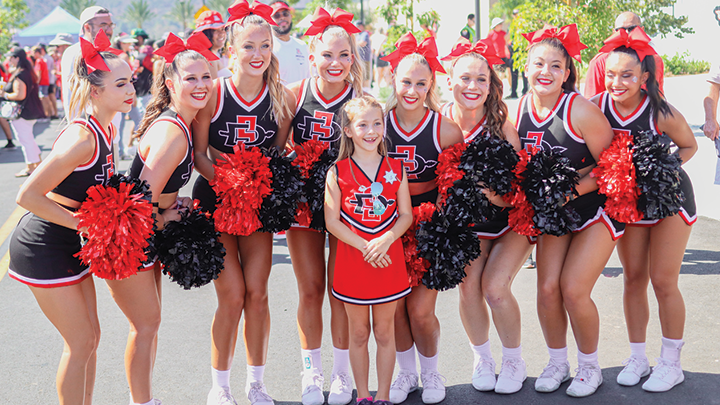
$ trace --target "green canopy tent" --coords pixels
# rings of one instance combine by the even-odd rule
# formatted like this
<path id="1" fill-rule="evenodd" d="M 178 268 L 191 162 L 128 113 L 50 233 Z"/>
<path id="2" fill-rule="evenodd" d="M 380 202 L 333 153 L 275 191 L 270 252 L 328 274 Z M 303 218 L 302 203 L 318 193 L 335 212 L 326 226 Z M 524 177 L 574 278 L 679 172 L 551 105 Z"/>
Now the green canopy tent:
<path id="1" fill-rule="evenodd" d="M 43 43 L 47 44 L 59 33 L 67 33 L 72 35 L 74 42 L 79 41 L 78 37 L 80 29 L 80 21 L 72 15 L 59 6 L 58 6 L 43 18 L 14 36 L 13 40 L 17 42 L 22 46 L 32 46 L 38 43 Z"/>

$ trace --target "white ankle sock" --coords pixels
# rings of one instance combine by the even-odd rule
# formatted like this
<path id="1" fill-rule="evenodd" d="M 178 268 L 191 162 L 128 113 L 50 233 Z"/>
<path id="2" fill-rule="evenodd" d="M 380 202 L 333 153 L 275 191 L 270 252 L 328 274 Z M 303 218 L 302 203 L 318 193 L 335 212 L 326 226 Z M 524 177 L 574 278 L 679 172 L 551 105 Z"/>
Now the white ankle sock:
<path id="1" fill-rule="evenodd" d="M 503 345 L 502 348 L 503 361 L 507 359 L 512 359 L 521 360 L 522 358 L 522 347 L 521 345 L 515 348 L 507 348 Z"/>
<path id="2" fill-rule="evenodd" d="M 637 357 L 641 357 L 646 358 L 646 344 L 645 342 L 637 343 L 630 342 L 631 355 Z"/>
<path id="3" fill-rule="evenodd" d="M 582 353 L 582 352 L 578 350 L 577 358 L 578 360 L 578 364 L 579 366 L 586 365 L 599 365 L 598 355 L 598 351 L 596 350 L 595 352 L 588 354 Z"/>
<path id="4" fill-rule="evenodd" d="M 685 342 L 681 339 L 670 339 L 663 337 L 662 339 L 661 358 L 669 361 L 676 362 L 680 362 L 680 357 L 681 349 Z"/>
<path id="5" fill-rule="evenodd" d="M 265 366 L 255 366 L 247 365 L 247 376 L 246 385 L 249 387 L 251 383 L 258 382 L 263 382 L 264 372 Z"/>
<path id="6" fill-rule="evenodd" d="M 333 346 L 333 369 L 332 373 L 336 375 L 340 373 L 349 373 L 349 349 L 340 349 Z"/>
<path id="7" fill-rule="evenodd" d="M 549 357 L 550 355 L 550 361 L 556 364 L 564 364 L 568 362 L 568 350 L 567 346 L 562 348 L 556 349 L 548 347 Z"/>
<path id="8" fill-rule="evenodd" d="M 422 355 L 419 351 L 418 354 L 420 365 L 421 373 L 430 372 L 437 372 L 438 368 L 439 352 L 435 355 L 431 357 L 426 357 Z"/>
<path id="9" fill-rule="evenodd" d="M 396 360 L 401 371 L 405 371 L 407 373 L 417 374 L 417 368 L 415 355 L 416 351 L 414 344 L 411 348 L 406 351 L 402 352 L 396 352 Z"/>
<path id="10" fill-rule="evenodd" d="M 480 345 L 476 346 L 470 343 L 471 348 L 473 352 L 474 356 L 473 370 L 476 368 L 482 358 L 488 360 L 492 360 L 492 356 L 490 342 L 489 340 L 484 343 Z"/>
<path id="11" fill-rule="evenodd" d="M 213 387 L 217 387 L 222 388 L 229 391 L 229 385 L 230 369 L 223 371 L 212 368 L 212 377 Z"/>
<path id="12" fill-rule="evenodd" d="M 309 350 L 301 349 L 301 354 L 303 361 L 303 370 L 308 371 L 312 369 L 316 369 L 319 373 L 323 374 L 322 373 L 321 348 Z"/>

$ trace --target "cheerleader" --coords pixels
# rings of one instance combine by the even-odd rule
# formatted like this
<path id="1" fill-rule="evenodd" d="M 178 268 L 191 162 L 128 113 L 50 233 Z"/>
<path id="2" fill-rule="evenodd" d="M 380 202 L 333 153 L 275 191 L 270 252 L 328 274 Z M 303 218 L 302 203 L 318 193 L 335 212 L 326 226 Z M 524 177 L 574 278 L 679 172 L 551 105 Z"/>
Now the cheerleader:
<path id="1" fill-rule="evenodd" d="M 357 403 L 361 405 L 390 405 L 389 393 L 393 370 L 394 334 L 393 322 L 397 301 L 410 293 L 402 244 L 399 239 L 412 223 L 412 211 L 407 178 L 402 161 L 387 156 L 382 108 L 372 97 L 364 96 L 347 102 L 342 111 L 342 125 L 345 135 L 341 137 L 338 163 L 327 174 L 325 202 L 325 214 L 327 230 L 338 238 L 337 247 L 338 266 L 335 270 L 331 294 L 344 303 L 347 314 L 350 332 L 350 360 L 357 389 Z M 374 402 L 368 389 L 368 370 L 369 366 L 368 343 L 371 329 L 370 312 L 372 312 L 372 329 L 377 345 L 377 369 L 378 387 Z"/>
<path id="2" fill-rule="evenodd" d="M 156 53 L 165 57 L 166 63 L 163 70 L 155 76 L 152 92 L 154 96 L 148 106 L 147 112 L 135 135 L 141 137 L 137 153 L 129 170 L 129 176 L 149 182 L 158 230 L 162 230 L 167 222 L 180 219 L 179 210 L 188 207 L 193 202 L 188 197 L 178 199 L 178 191 L 189 181 L 193 166 L 192 134 L 187 123 L 193 121 L 197 112 L 206 106 L 211 83 L 209 65 L 203 54 L 212 59 L 212 55 L 200 46 L 191 51 L 181 40 L 171 33 L 165 45 Z M 161 316 L 161 273 L 159 263 L 146 264 L 145 269 L 123 280 L 107 280 L 112 296 L 129 321 L 130 329 L 125 356 L 126 372 L 133 404 L 152 404 L 152 374 L 157 345 L 157 337 Z M 198 39 L 206 40 L 200 33 L 188 39 L 188 45 L 191 49 Z M 197 50 L 205 51 L 201 55 Z"/>
<path id="3" fill-rule="evenodd" d="M 29 211 L 20 221 L 10 240 L 9 249 L 9 276 L 29 286 L 43 312 L 64 338 L 64 349 L 57 374 L 56 384 L 60 404 L 91 404 L 96 372 L 96 350 L 100 336 L 94 283 L 87 267 L 75 256 L 81 249 L 79 222 L 74 213 L 87 197 L 86 191 L 93 186 L 105 183 L 114 172 L 112 140 L 117 132 L 111 122 L 116 113 L 128 113 L 135 100 L 135 91 L 132 82 L 132 73 L 127 63 L 108 51 L 110 43 L 102 30 L 96 38 L 94 45 L 80 38 L 82 56 L 75 61 L 69 84 L 75 91 L 70 94 L 69 104 L 74 111 L 92 111 L 88 117 L 74 119 L 59 135 L 50 154 L 23 185 L 17 197 L 17 203 Z"/>
<path id="4" fill-rule="evenodd" d="M 623 266 L 624 280 L 624 309 L 630 343 L 631 356 L 624 362 L 625 366 L 616 379 L 619 384 L 629 386 L 637 385 L 641 378 L 650 375 L 642 387 L 645 391 L 658 392 L 667 391 L 684 380 L 680 359 L 685 317 L 685 306 L 678 284 L 679 273 L 692 226 L 697 218 L 692 184 L 686 172 L 680 168 L 681 185 L 686 200 L 678 213 L 660 220 L 643 220 L 628 225 L 624 236 L 618 243 L 618 253 Z M 649 45 L 650 39 L 639 26 L 628 33 L 622 28 L 611 36 L 602 50 L 610 53 L 607 59 L 605 81 L 606 91 L 591 99 L 601 108 L 615 132 L 632 134 L 650 130 L 663 135 L 661 140 L 674 143 L 683 163 L 687 162 L 698 149 L 693 133 L 681 113 L 667 102 L 660 90 L 655 73 L 655 50 Z M 662 337 L 661 355 L 651 375 L 645 349 L 646 335 L 649 316 L 647 289 L 650 280 L 658 300 Z"/>
<path id="5" fill-rule="evenodd" d="M 569 316 L 578 349 L 578 368 L 575 378 L 567 390 L 567 395 L 579 397 L 591 395 L 603 381 L 597 353 L 599 334 L 599 315 L 591 296 L 592 290 L 614 248 L 616 239 L 622 235 L 623 225 L 611 220 L 603 210 L 604 196 L 598 194 L 596 179 L 589 174 L 602 151 L 609 146 L 613 136 L 610 126 L 600 110 L 575 92 L 576 72 L 573 59 L 580 60 L 580 52 L 585 46 L 580 43 L 576 25 L 572 24 L 561 28 L 549 27 L 524 36 L 530 41 L 526 71 L 532 90 L 520 100 L 516 124 L 523 147 L 557 151 L 570 160 L 570 164 L 581 175 L 577 189 L 578 196 L 567 204 L 580 215 L 580 223 L 574 232 L 559 237 L 545 234 L 538 236 L 537 252 L 538 294 L 537 299 L 538 315 L 550 356 L 550 361 L 535 383 L 536 391 L 550 392 L 558 389 L 561 383 L 570 378 L 566 337 Z"/>
<path id="6" fill-rule="evenodd" d="M 393 67 L 393 92 L 386 105 L 386 131 L 390 143 L 389 156 L 403 159 L 408 178 L 412 206 L 418 206 L 424 202 L 436 202 L 438 195 L 435 170 L 440 152 L 452 145 L 463 141 L 461 129 L 451 120 L 441 115 L 436 87 L 435 72 L 444 70 L 437 58 L 437 49 L 433 38 L 428 38 L 419 44 L 411 33 L 407 33 L 396 42 L 397 50 L 385 58 Z M 438 345 L 440 333 L 440 325 L 435 313 L 437 291 L 428 289 L 422 284 L 412 288 L 410 296 L 398 302 L 395 321 L 397 360 L 400 370 L 390 390 L 390 400 L 394 403 L 402 403 L 408 394 L 418 388 L 418 377 L 415 358 L 416 346 L 420 360 L 423 389 L 422 398 L 424 403 L 431 404 L 442 401 L 445 397 L 443 378 L 438 371 Z"/>
<path id="7" fill-rule="evenodd" d="M 309 46 L 309 59 L 316 72 L 317 76 L 294 83 L 288 87 L 298 99 L 293 125 L 292 144 L 301 145 L 312 139 L 327 143 L 330 148 L 338 149 L 342 135 L 339 112 L 346 102 L 362 94 L 362 68 L 357 58 L 357 50 L 353 34 L 361 31 L 351 23 L 353 15 L 338 8 L 332 16 L 320 6 L 316 11 L 311 26 L 305 34 L 312 36 Z M 324 403 L 321 354 L 322 332 L 322 308 L 325 292 L 325 233 L 297 225 L 287 232 L 287 242 L 297 280 L 300 299 L 297 317 L 303 363 L 302 394 L 302 405 L 319 405 Z M 342 303 L 329 293 L 334 358 L 331 385 L 328 401 L 329 405 L 344 405 L 352 400 L 352 386 L 349 372 L 348 333 L 347 317 Z M 327 287 L 331 289 L 337 240 L 334 236 L 328 235 L 330 250 L 327 267 Z"/>
<path id="8" fill-rule="evenodd" d="M 527 238 L 510 230 L 508 223 L 508 210 L 504 209 L 490 222 L 476 226 L 475 230 L 479 239 L 481 256 L 464 268 L 467 276 L 459 286 L 460 300 L 459 310 L 474 356 L 472 381 L 474 389 L 508 394 L 519 391 L 527 376 L 525 363 L 521 356 L 521 332 L 520 309 L 511 289 L 512 282 L 532 248 Z M 458 124 L 462 130 L 466 142 L 470 142 L 487 129 L 489 136 L 497 136 L 509 142 L 519 152 L 520 142 L 517 131 L 507 119 L 508 109 L 502 99 L 502 83 L 490 64 L 504 64 L 495 54 L 492 45 L 480 40 L 475 46 L 463 38 L 454 48 L 452 53 L 442 60 L 451 60 L 449 83 L 454 101 L 443 106 L 443 114 Z M 490 321 L 485 301 L 490 305 L 495 324 L 502 343 L 503 360 L 501 370 L 496 383 L 494 360 L 490 351 L 489 332 Z M 495 193 L 485 190 L 491 201 L 499 206 L 507 206 Z"/>
<path id="9" fill-rule="evenodd" d="M 201 175 L 193 187 L 193 198 L 198 199 L 203 210 L 215 212 L 216 195 L 208 183 L 214 176 L 213 164 L 225 153 L 232 154 L 235 144 L 243 144 L 247 147 L 281 148 L 285 146 L 293 115 L 291 107 L 295 102 L 294 95 L 279 82 L 277 58 L 272 54 L 271 8 L 256 1 L 251 8 L 246 0 L 240 0 L 229 8 L 229 39 L 236 61 L 233 77 L 216 79 L 206 107 L 199 112 L 193 124 L 193 138 L 196 168 Z M 270 324 L 268 301 L 268 279 L 272 263 L 272 233 L 255 232 L 247 236 L 237 236 L 223 233 L 220 239 L 226 250 L 224 269 L 214 283 L 219 304 L 211 328 L 212 341 L 211 356 L 213 387 L 208 396 L 208 404 L 234 404 L 229 385 L 230 369 L 234 355 L 240 318 L 244 314 L 244 335 L 248 365 L 245 391 L 251 404 L 272 404 L 273 400 L 266 392 L 263 376 L 267 353 Z"/>

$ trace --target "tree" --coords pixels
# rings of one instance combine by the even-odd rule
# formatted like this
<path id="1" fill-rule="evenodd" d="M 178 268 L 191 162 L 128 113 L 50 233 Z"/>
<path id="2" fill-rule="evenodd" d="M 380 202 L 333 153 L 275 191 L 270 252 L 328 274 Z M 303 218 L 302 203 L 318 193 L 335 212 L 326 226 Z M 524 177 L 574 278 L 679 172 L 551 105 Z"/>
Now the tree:
<path id="1" fill-rule="evenodd" d="M 135 23 L 136 27 L 143 28 L 143 24 L 147 21 L 150 20 L 156 16 L 156 13 L 151 9 L 149 4 L 147 0 L 132 0 L 126 10 L 124 15 L 125 19 Z"/>
<path id="2" fill-rule="evenodd" d="M 25 15 L 29 10 L 25 0 L 0 0 L 0 20 L 2 23 L 0 26 L 0 54 L 3 54 L 9 50 L 12 36 L 20 29 L 26 27 L 27 23 L 25 19 Z"/>
<path id="3" fill-rule="evenodd" d="M 60 6 L 67 11 L 72 15 L 78 18 L 80 18 L 82 11 L 91 6 L 97 5 L 96 4 L 95 0 L 63 0 L 60 2 Z"/>
<path id="4" fill-rule="evenodd" d="M 168 14 L 171 18 L 180 24 L 184 33 L 187 29 L 189 22 L 193 21 L 194 16 L 195 12 L 194 8 L 192 4 L 192 0 L 178 0 Z"/>
<path id="5" fill-rule="evenodd" d="M 228 8 L 233 4 L 234 0 L 208 0 L 206 3 L 207 7 L 213 10 L 217 11 L 221 13 L 226 20 L 228 16 Z"/>
<path id="6" fill-rule="evenodd" d="M 414 9 L 415 2 L 420 0 L 388 0 L 385 4 L 377 8 L 376 12 L 380 14 L 388 23 L 387 39 L 382 49 L 388 54 L 396 49 L 395 44 L 400 37 L 409 31 L 412 31 L 418 42 L 426 36 L 427 32 L 423 30 L 415 30 Z M 418 19 L 432 23 L 433 21 L 439 23 L 439 16 L 433 15 L 434 11 L 425 13 Z M 405 25 L 397 24 L 397 20 L 400 16 L 404 17 Z"/>

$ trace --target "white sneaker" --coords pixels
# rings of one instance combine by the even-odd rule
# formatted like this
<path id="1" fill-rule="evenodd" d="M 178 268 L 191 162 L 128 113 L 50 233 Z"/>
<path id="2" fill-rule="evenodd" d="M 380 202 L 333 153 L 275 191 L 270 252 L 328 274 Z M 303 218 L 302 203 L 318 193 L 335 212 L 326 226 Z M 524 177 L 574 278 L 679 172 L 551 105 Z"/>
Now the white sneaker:
<path id="1" fill-rule="evenodd" d="M 418 389 L 419 386 L 418 381 L 419 378 L 417 374 L 407 373 L 401 371 L 391 385 L 389 393 L 389 399 L 394 404 L 398 404 L 404 402 L 407 398 L 408 394 Z"/>
<path id="2" fill-rule="evenodd" d="M 673 362 L 660 358 L 657 359 L 658 364 L 652 368 L 652 372 L 647 380 L 642 387 L 645 391 L 654 392 L 665 392 L 684 381 L 684 374 L 681 367 L 680 362 Z"/>
<path id="3" fill-rule="evenodd" d="M 229 389 L 226 390 L 220 387 L 213 387 L 210 391 L 207 398 L 207 405 L 238 405 L 234 398 L 230 393 Z"/>
<path id="4" fill-rule="evenodd" d="M 621 372 L 617 375 L 617 383 L 624 386 L 633 386 L 639 383 L 641 378 L 646 377 L 650 372 L 649 362 L 646 356 L 631 356 L 622 363 L 625 366 Z"/>
<path id="5" fill-rule="evenodd" d="M 332 375 L 331 384 L 328 400 L 328 405 L 345 405 L 351 402 L 353 387 L 351 376 L 346 372 L 340 372 L 340 373 Z"/>
<path id="6" fill-rule="evenodd" d="M 472 384 L 475 389 L 479 391 L 491 391 L 495 389 L 496 381 L 495 368 L 496 370 L 496 364 L 494 360 L 481 358 L 472 375 Z"/>
<path id="7" fill-rule="evenodd" d="M 552 392 L 557 390 L 561 384 L 569 380 L 570 378 L 570 367 L 568 362 L 561 364 L 557 364 L 551 360 L 537 379 L 535 383 L 535 390 L 539 392 Z"/>
<path id="8" fill-rule="evenodd" d="M 251 405 L 274 405 L 273 399 L 267 394 L 265 385 L 261 382 L 254 382 L 250 384 L 249 390 L 246 387 L 248 400 L 249 400 Z"/>
<path id="9" fill-rule="evenodd" d="M 325 400 L 323 393 L 323 387 L 324 379 L 322 374 L 318 370 L 314 368 L 310 370 L 302 372 L 303 377 L 302 380 L 302 405 L 323 405 Z"/>
<path id="10" fill-rule="evenodd" d="M 157 399 L 153 399 L 154 405 L 162 405 L 162 402 L 161 401 Z"/>
<path id="11" fill-rule="evenodd" d="M 586 364 L 576 369 L 576 375 L 566 391 L 569 396 L 578 397 L 585 397 L 591 395 L 596 392 L 597 388 L 602 384 L 603 380 L 601 370 L 597 365 L 590 364 Z"/>
<path id="12" fill-rule="evenodd" d="M 446 380 L 441 374 L 435 371 L 430 371 L 421 374 L 422 386 L 423 384 L 422 400 L 424 404 L 435 404 L 444 400 L 446 395 L 446 389 L 444 384 Z"/>
<path id="13" fill-rule="evenodd" d="M 502 362 L 500 374 L 498 375 L 497 382 L 494 389 L 496 393 L 503 394 L 510 394 L 518 392 L 522 388 L 523 382 L 527 379 L 526 364 L 523 359 L 507 359 Z"/>

